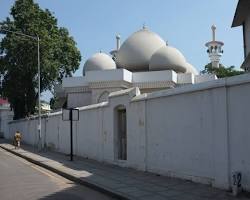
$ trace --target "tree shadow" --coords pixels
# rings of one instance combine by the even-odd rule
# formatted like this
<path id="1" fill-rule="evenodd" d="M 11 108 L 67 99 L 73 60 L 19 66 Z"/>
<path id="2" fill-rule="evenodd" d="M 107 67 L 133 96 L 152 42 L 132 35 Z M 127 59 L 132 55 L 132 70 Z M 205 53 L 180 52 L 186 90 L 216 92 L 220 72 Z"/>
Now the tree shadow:
<path id="1" fill-rule="evenodd" d="M 77 200 L 109 200 L 113 199 L 114 200 L 115 198 L 108 196 L 99 192 L 83 186 L 77 185 L 73 185 L 75 186 L 70 186 L 69 188 L 65 188 L 54 193 L 47 195 L 43 197 L 39 198 L 39 200 L 70 200 L 68 199 Z"/>

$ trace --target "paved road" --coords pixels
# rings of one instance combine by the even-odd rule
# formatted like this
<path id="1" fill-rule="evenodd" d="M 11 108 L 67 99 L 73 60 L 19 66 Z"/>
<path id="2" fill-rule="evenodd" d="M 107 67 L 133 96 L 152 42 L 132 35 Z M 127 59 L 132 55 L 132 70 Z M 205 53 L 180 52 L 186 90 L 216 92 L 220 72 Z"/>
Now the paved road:
<path id="1" fill-rule="evenodd" d="M 80 185 L 74 183 L 64 178 L 45 169 L 28 162 L 23 159 L 13 155 L 5 151 L 0 148 L 0 200 L 29 200 L 33 199 L 50 200 L 54 199 L 63 200 L 69 199 L 78 200 L 109 200 L 113 198 L 111 198 L 103 194 Z"/>

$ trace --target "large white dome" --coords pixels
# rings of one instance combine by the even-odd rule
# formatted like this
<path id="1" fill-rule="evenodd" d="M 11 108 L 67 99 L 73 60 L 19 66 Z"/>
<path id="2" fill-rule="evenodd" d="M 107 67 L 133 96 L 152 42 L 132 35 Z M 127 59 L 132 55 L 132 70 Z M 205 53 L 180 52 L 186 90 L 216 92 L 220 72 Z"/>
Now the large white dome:
<path id="1" fill-rule="evenodd" d="M 185 57 L 184 57 L 180 51 L 173 47 L 172 47 L 165 45 L 164 46 L 158 49 L 152 56 L 150 60 L 149 66 L 149 70 L 155 71 L 160 70 L 173 70 L 177 72 L 180 72 L 185 73 L 187 70 L 187 65 Z"/>
<path id="2" fill-rule="evenodd" d="M 149 62 L 151 57 L 156 50 L 165 45 L 165 42 L 155 33 L 150 31 L 146 28 L 142 28 L 144 29 L 138 31 L 134 33 L 124 42 L 120 48 L 117 53 L 117 57 L 116 62 L 118 67 L 127 69 L 131 71 L 144 71 L 149 69 Z"/>
<path id="3" fill-rule="evenodd" d="M 85 62 L 83 70 L 83 74 L 85 74 L 85 71 L 104 70 L 116 69 L 116 65 L 112 58 L 108 55 L 100 52 L 95 54 L 91 57 Z"/>

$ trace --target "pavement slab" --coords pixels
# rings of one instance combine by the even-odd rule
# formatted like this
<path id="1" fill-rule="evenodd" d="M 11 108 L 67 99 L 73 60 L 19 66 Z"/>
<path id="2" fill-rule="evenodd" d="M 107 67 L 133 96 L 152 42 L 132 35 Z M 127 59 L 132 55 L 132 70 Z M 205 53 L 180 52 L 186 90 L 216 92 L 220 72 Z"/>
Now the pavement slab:
<path id="1" fill-rule="evenodd" d="M 0 138 L 0 147 L 27 160 L 52 171 L 66 178 L 84 185 L 86 185 L 97 190 L 111 195 L 119 199 L 130 199 L 141 200 L 139 199 L 148 200 L 146 199 L 155 200 L 190 200 L 188 199 L 197 200 L 217 199 L 220 200 L 228 199 L 233 200 L 239 199 L 250 200 L 245 194 L 239 197 L 232 196 L 229 192 L 213 188 L 207 185 L 199 184 L 179 179 L 156 175 L 156 174 L 134 170 L 129 168 L 124 168 L 114 165 L 98 162 L 93 160 L 80 157 L 75 157 L 73 162 L 69 161 L 69 157 L 61 153 L 46 151 L 37 151 L 33 146 L 22 144 L 22 148 L 16 149 L 9 143 L 11 142 Z"/>

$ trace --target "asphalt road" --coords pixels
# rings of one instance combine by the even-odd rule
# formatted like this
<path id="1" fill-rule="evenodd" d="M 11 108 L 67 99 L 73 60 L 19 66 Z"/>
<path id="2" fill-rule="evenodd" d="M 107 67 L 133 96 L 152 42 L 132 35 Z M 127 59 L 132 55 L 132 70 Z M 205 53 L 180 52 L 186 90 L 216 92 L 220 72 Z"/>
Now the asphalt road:
<path id="1" fill-rule="evenodd" d="M 110 197 L 91 189 L 77 184 L 58 175 L 38 166 L 28 162 L 27 161 L 12 154 L 7 152 L 0 148 L 0 200 L 29 200 L 33 199 L 50 200 L 55 199 L 62 200 L 66 200 L 70 199 L 75 200 L 107 200 L 114 199 Z"/>

